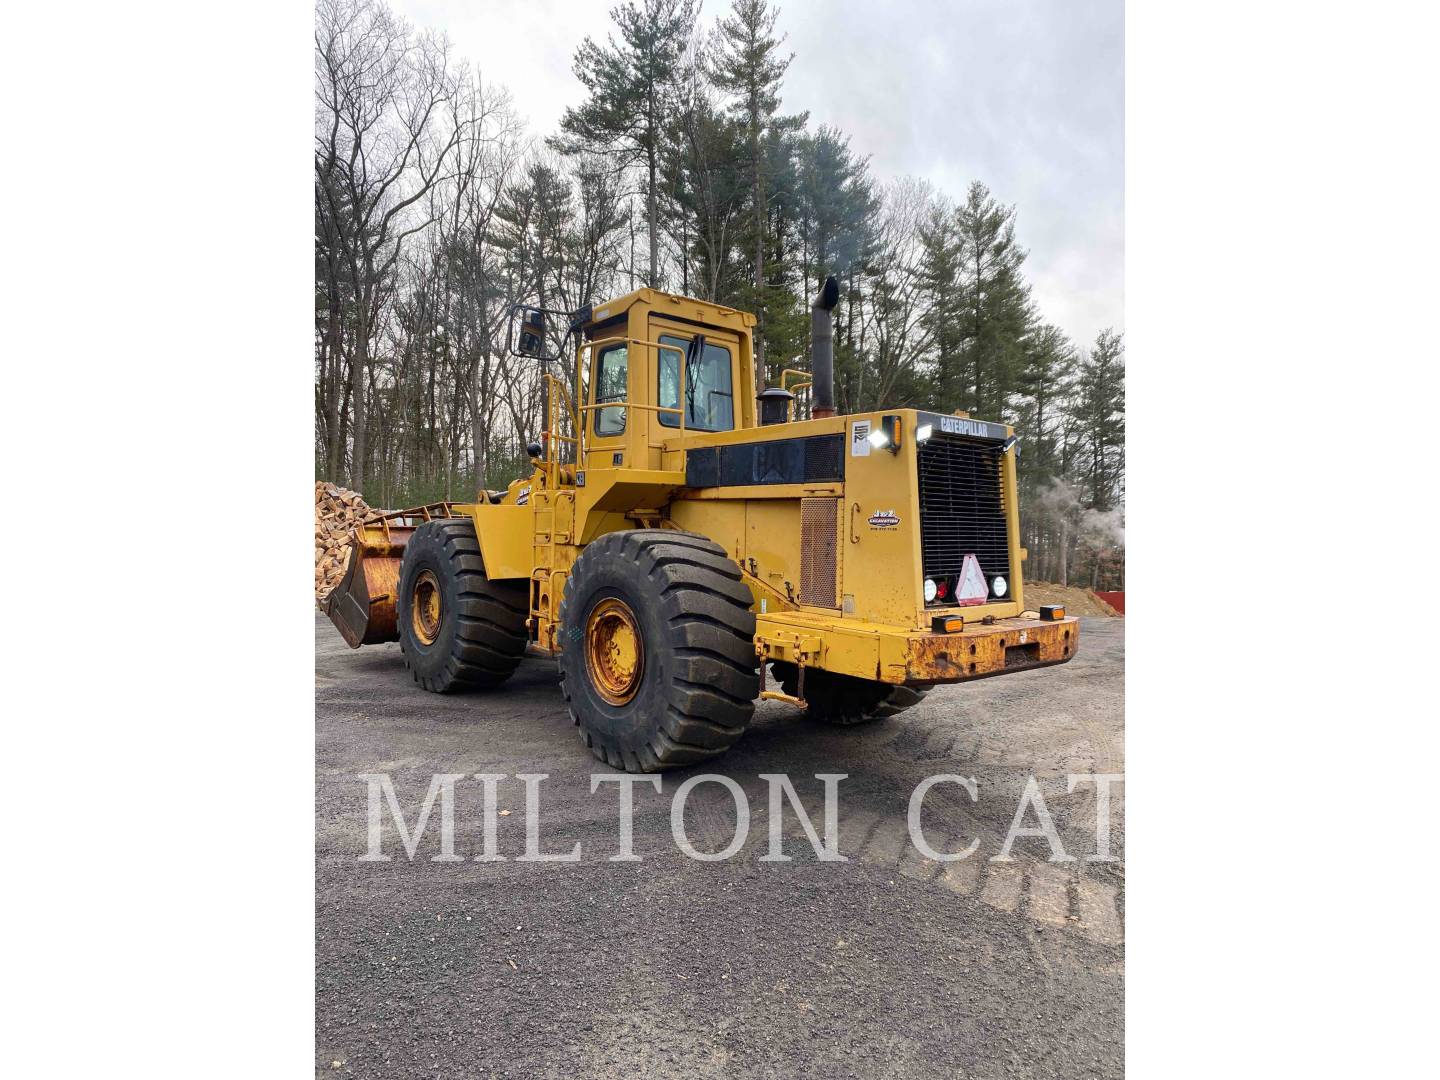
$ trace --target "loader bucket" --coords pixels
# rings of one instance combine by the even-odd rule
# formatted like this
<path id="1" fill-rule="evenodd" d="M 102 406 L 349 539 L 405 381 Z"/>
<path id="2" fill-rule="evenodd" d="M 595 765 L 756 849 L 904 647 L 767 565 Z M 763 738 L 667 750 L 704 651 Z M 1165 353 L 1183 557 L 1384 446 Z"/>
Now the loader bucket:
<path id="1" fill-rule="evenodd" d="M 351 551 L 345 576 L 324 601 L 323 609 L 351 648 L 398 640 L 397 605 L 401 559 L 405 546 L 415 528 L 391 526 L 387 521 L 360 528 Z"/>
<path id="2" fill-rule="evenodd" d="M 351 648 L 399 640 L 397 610 L 402 556 L 409 540 L 418 526 L 433 519 L 455 517 L 454 503 L 438 502 L 383 514 L 357 529 L 345 575 L 320 605 Z"/>

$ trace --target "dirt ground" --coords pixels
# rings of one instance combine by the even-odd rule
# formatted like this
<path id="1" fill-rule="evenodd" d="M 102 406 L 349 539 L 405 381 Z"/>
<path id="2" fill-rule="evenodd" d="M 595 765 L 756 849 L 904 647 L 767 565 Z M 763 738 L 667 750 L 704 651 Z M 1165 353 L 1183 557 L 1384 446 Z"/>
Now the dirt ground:
<path id="1" fill-rule="evenodd" d="M 1118 612 L 1089 589 L 1060 585 L 1053 583 L 1025 580 L 1024 585 L 1024 598 L 1027 609 L 1033 610 L 1041 605 L 1064 604 L 1067 614 L 1077 616 L 1118 617 Z"/>
<path id="2" fill-rule="evenodd" d="M 782 703 L 760 705 L 750 731 L 726 757 L 663 777 L 663 793 L 635 787 L 634 862 L 607 862 L 618 849 L 614 784 L 590 794 L 591 774 L 615 775 L 584 749 L 565 711 L 553 662 L 528 658 L 503 690 L 439 698 L 412 685 L 395 644 L 350 651 L 322 615 L 316 618 L 317 829 L 316 968 L 317 1076 L 676 1077 L 1114 1077 L 1123 1074 L 1124 785 L 1112 789 L 1110 864 L 1084 861 L 1096 848 L 1095 786 L 1066 793 L 1067 773 L 1123 773 L 1123 618 L 1084 618 L 1080 653 L 1071 664 L 938 689 L 914 709 L 881 724 L 842 730 L 811 724 Z M 411 862 L 390 827 L 384 836 L 389 862 L 359 862 L 367 844 L 367 773 L 388 773 L 412 826 L 432 773 L 500 773 L 498 849 L 508 860 L 481 863 L 481 784 L 457 784 L 456 862 L 438 862 L 438 822 L 431 821 Z M 681 855 L 671 834 L 671 795 L 689 775 L 723 773 L 743 787 L 752 820 L 748 842 L 731 860 L 703 864 Z M 839 773 L 840 863 L 818 861 L 786 806 L 784 862 L 766 862 L 767 784 L 760 773 L 788 773 L 819 829 L 823 819 L 820 773 Z M 1011 862 L 994 862 L 1033 772 L 1072 862 L 1050 862 L 1043 837 L 1016 839 Z M 924 777 L 945 773 L 976 778 L 977 802 L 952 783 L 933 788 L 925 802 L 925 836 L 942 852 L 979 842 L 974 856 L 941 866 L 914 852 L 905 830 L 909 796 Z M 735 833 L 736 806 L 716 782 L 697 787 L 682 820 L 701 851 L 721 850 Z M 579 863 L 515 862 L 525 849 L 526 803 L 518 773 L 542 773 L 540 850 L 561 853 L 582 842 Z"/>

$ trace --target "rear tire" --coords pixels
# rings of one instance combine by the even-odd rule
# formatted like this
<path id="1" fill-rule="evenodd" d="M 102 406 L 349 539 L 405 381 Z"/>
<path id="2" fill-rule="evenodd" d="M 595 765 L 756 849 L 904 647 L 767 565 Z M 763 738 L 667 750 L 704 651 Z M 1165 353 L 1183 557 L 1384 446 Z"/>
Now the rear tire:
<path id="1" fill-rule="evenodd" d="M 835 726 L 851 726 L 873 722 L 887 718 L 918 704 L 929 691 L 930 687 L 913 687 L 886 683 L 839 674 L 820 669 L 806 669 L 804 690 L 809 718 Z M 772 664 L 772 670 L 785 693 L 794 696 L 799 690 L 798 668 L 789 662 L 777 661 Z"/>
<path id="2" fill-rule="evenodd" d="M 515 671 L 526 648 L 527 584 L 487 579 L 473 523 L 468 517 L 430 520 L 417 528 L 406 545 L 401 564 L 397 618 L 402 654 L 415 682 L 427 691 L 442 693 L 499 685 Z"/>
<path id="3" fill-rule="evenodd" d="M 740 570 L 719 545 L 701 536 L 672 530 L 629 530 L 606 534 L 585 547 L 572 570 L 561 601 L 561 687 L 582 739 L 600 761 L 630 772 L 648 772 L 691 764 L 724 752 L 742 735 L 752 716 L 759 685 L 751 591 L 742 582 Z"/>

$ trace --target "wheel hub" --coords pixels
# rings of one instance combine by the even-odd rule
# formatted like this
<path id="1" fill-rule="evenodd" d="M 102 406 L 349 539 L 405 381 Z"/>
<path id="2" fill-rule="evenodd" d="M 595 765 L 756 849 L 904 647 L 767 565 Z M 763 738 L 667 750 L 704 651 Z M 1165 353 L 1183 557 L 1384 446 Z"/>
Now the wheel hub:
<path id="1" fill-rule="evenodd" d="M 412 593 L 411 614 L 412 628 L 417 639 L 424 645 L 432 645 L 438 637 L 443 616 L 441 592 L 437 578 L 431 570 L 425 569 L 418 574 Z"/>
<path id="2" fill-rule="evenodd" d="M 602 698 L 614 705 L 623 705 L 630 701 L 638 690 L 644 667 L 643 644 L 637 621 L 629 606 L 617 598 L 609 597 L 601 600 L 592 608 L 586 621 L 585 640 L 586 662 L 592 683 Z"/>

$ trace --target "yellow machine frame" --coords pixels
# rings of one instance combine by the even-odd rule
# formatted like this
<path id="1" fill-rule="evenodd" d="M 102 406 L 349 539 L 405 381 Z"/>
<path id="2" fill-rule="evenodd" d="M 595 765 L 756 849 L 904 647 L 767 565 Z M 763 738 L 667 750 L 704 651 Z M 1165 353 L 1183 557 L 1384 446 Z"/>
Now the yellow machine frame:
<path id="1" fill-rule="evenodd" d="M 758 426 L 750 313 L 645 288 L 596 309 L 576 349 L 574 390 L 546 372 L 547 404 L 541 454 L 529 479 L 515 482 L 499 503 L 456 504 L 451 511 L 472 517 L 489 578 L 530 580 L 529 631 L 533 649 L 552 655 L 560 649 L 559 606 L 567 578 L 583 547 L 605 533 L 634 527 L 673 528 L 703 534 L 726 548 L 755 599 L 757 656 L 889 683 L 926 683 L 982 677 L 1020 666 L 1063 662 L 1075 654 L 1080 631 L 1076 618 L 1026 618 L 1013 451 L 1003 455 L 1002 481 L 1012 579 L 1009 598 L 971 607 L 927 608 L 922 594 L 919 483 L 915 452 L 858 451 L 856 427 L 893 417 L 903 440 L 913 439 L 924 413 L 906 408 Z M 841 435 L 843 481 L 687 487 L 686 453 L 713 447 L 798 439 L 818 435 Z M 716 433 L 687 430 L 685 409 L 658 405 L 659 353 L 662 332 L 703 335 L 730 351 L 735 429 Z M 596 362 L 603 348 L 623 344 L 627 352 L 625 401 L 593 401 Z M 834 607 L 809 603 L 798 592 L 807 555 L 829 560 L 833 548 Z M 623 431 L 597 436 L 593 418 L 600 409 L 624 409 Z M 679 386 L 686 385 L 686 355 L 680 350 Z M 676 426 L 663 425 L 661 415 L 678 415 Z M 787 369 L 784 379 L 806 374 Z"/>

